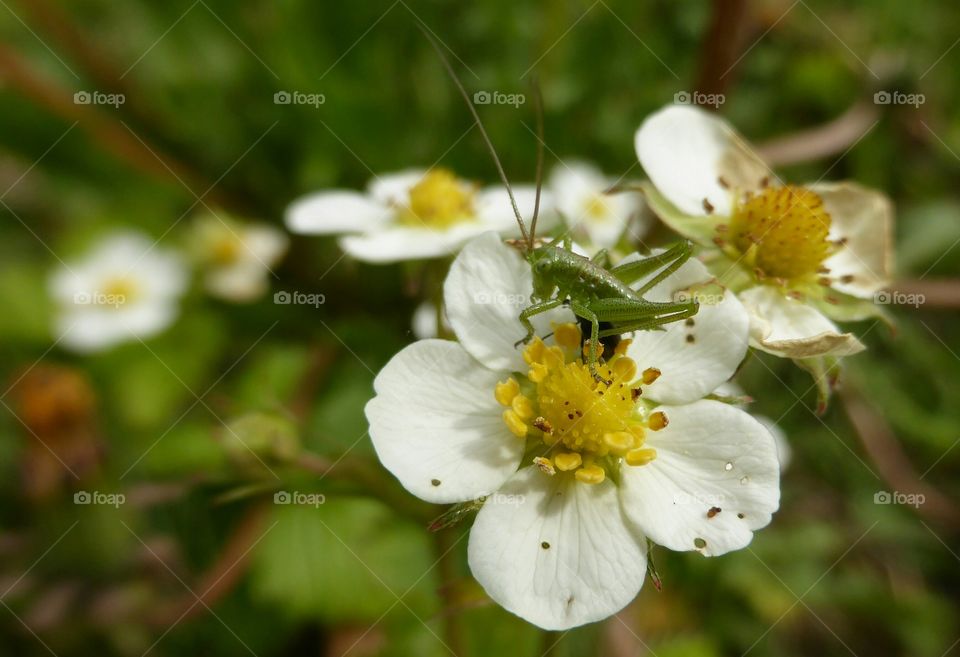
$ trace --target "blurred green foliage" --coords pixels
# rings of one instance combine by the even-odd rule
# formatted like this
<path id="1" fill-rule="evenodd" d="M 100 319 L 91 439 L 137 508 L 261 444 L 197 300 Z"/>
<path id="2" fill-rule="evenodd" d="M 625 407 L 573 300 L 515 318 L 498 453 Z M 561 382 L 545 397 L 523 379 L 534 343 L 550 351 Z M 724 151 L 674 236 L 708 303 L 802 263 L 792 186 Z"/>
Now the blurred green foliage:
<path id="1" fill-rule="evenodd" d="M 464 541 L 453 550 L 452 573 L 442 574 L 425 519 L 442 511 L 415 502 L 377 467 L 362 412 L 374 374 L 411 336 L 409 316 L 437 274 L 428 268 L 364 266 L 343 258 L 332 239 L 297 238 L 272 288 L 324 293 L 324 306 L 226 305 L 191 290 L 177 324 L 156 339 L 81 358 L 52 346 L 46 275 L 114 226 L 137 226 L 170 247 L 182 246 L 197 197 L 276 224 L 293 197 L 322 187 L 361 187 L 373 174 L 440 162 L 466 176 L 493 182 L 493 169 L 468 115 L 415 24 L 419 17 L 445 41 L 467 87 L 523 94 L 534 70 L 543 86 L 549 166 L 568 156 L 594 160 L 610 173 L 638 173 L 631 138 L 643 117 L 695 83 L 710 4 L 657 1 L 314 2 L 289 0 L 136 2 L 10 0 L 0 11 L 0 215 L 0 373 L 6 382 L 0 424 L 1 504 L 0 633 L 10 654 L 444 655 L 444 614 L 457 616 L 470 654 L 540 655 L 555 642 L 554 654 L 611 654 L 623 644 L 666 656 L 841 654 L 944 656 L 957 647 L 960 581 L 956 522 L 908 507 L 874 504 L 874 494 L 893 487 L 836 402 L 822 419 L 814 416 L 810 377 L 787 363 L 756 355 L 744 367 L 740 383 L 757 398 L 753 410 L 778 421 L 793 448 L 793 462 L 783 479 L 782 509 L 746 550 L 717 559 L 655 551 L 665 590 L 647 586 L 621 620 L 547 636 L 485 601 L 466 571 Z M 789 167 L 782 173 L 795 181 L 850 178 L 887 191 L 897 201 L 899 275 L 906 278 L 956 277 L 960 256 L 960 127 L 956 37 L 960 6 L 926 3 L 763 0 L 751 4 L 751 23 L 721 111 L 750 138 L 760 141 L 828 121 L 881 88 L 926 94 L 922 107 L 883 106 L 877 123 L 843 156 Z M 956 314 L 922 306 L 897 310 L 897 332 L 869 322 L 856 327 L 871 350 L 848 361 L 847 385 L 894 429 L 901 450 L 892 459 L 955 506 L 960 492 L 960 328 Z M 80 373 L 96 400 L 87 417 L 50 446 L 77 475 L 64 474 L 12 411 L 36 361 Z M 535 159 L 532 110 L 527 106 L 486 106 L 483 117 L 512 179 L 532 179 Z M 235 462 L 222 432 L 255 412 L 291 425 L 304 453 L 265 450 L 256 464 Z M 55 109 L 79 90 L 101 89 L 105 79 L 128 95 L 122 107 L 94 108 L 115 131 L 105 139 L 93 114 L 64 116 Z M 182 166 L 174 176 L 146 151 L 119 158 L 113 141 L 125 134 Z M 75 490 L 125 493 L 123 505 L 74 505 Z M 325 94 L 320 108 L 273 104 L 280 90 Z M 45 462 L 57 473 L 45 494 L 28 487 L 26 474 Z M 272 504 L 278 490 L 326 496 L 319 506 Z M 102 63 L 99 80 L 70 43 L 72 30 Z M 43 22 L 48 10 L 68 16 L 61 33 Z M 323 467 L 341 459 L 351 476 L 326 476 Z M 52 92 L 25 94 L 23 76 Z"/>

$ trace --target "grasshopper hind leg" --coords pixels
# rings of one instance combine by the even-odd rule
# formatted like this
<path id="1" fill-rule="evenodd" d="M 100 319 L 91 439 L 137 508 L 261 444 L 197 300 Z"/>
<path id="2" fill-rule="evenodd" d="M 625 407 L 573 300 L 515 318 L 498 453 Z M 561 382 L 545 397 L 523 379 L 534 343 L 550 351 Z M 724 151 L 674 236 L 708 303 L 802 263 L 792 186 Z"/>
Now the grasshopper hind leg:
<path id="1" fill-rule="evenodd" d="M 570 308 L 580 320 L 584 320 L 590 324 L 590 335 L 588 359 L 588 367 L 592 376 L 596 381 L 609 385 L 613 382 L 603 378 L 599 373 L 597 369 L 597 362 L 599 358 L 599 348 L 601 344 L 599 335 L 600 331 L 600 322 L 596 314 L 590 308 L 579 302 L 574 300 L 570 300 Z"/>
<path id="2" fill-rule="evenodd" d="M 617 333 L 613 334 L 609 332 L 615 328 L 612 322 L 600 320 L 599 325 L 599 341 L 603 348 L 601 356 L 604 360 L 609 360 L 615 355 L 615 351 L 621 340 L 621 334 Z M 591 332 L 591 324 L 589 320 L 581 317 L 577 317 L 581 332 L 584 336 Z"/>

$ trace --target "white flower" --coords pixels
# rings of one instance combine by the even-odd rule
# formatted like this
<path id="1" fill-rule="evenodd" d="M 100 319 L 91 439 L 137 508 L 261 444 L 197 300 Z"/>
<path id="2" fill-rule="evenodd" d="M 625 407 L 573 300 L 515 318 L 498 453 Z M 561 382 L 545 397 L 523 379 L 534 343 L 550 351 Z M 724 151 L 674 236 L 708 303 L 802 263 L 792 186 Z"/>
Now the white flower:
<path id="1" fill-rule="evenodd" d="M 872 302 L 873 295 L 887 285 L 891 268 L 892 204 L 884 194 L 849 183 L 813 183 L 805 186 L 777 185 L 770 170 L 723 119 L 694 106 L 669 106 L 647 118 L 635 136 L 637 154 L 652 183 L 645 188 L 648 203 L 664 222 L 685 236 L 713 249 L 704 257 L 713 257 L 711 267 L 723 283 L 736 290 L 751 315 L 752 345 L 767 352 L 796 359 L 848 356 L 864 348 L 855 335 L 841 332 L 831 319 L 846 321 L 882 315 Z"/>
<path id="2" fill-rule="evenodd" d="M 470 569 L 491 598 L 512 612 L 545 629 L 563 629 L 602 619 L 620 610 L 634 598 L 645 579 L 647 538 L 675 550 L 697 550 L 708 556 L 747 546 L 754 530 L 766 525 L 779 503 L 778 463 L 770 432 L 743 411 L 721 402 L 701 399 L 732 375 L 747 350 L 748 319 L 737 297 L 727 293 L 717 305 L 703 306 L 692 322 L 667 325 L 664 331 L 640 332 L 619 344 L 614 357 L 597 366 L 608 383 L 598 383 L 580 359 L 582 338 L 567 309 L 534 317 L 538 336 L 553 334 L 547 343 L 537 337 L 524 349 L 513 346 L 525 334 L 516 315 L 529 304 L 532 287 L 530 265 L 492 233 L 472 239 L 454 261 L 444 287 L 447 316 L 460 341 L 421 340 L 400 351 L 375 378 L 375 396 L 366 407 L 372 441 L 381 461 L 413 495 L 434 503 L 462 502 L 488 496 L 471 531 L 468 553 Z M 649 300 L 669 300 L 675 290 L 710 277 L 701 264 L 692 260 L 646 295 Z"/>
<path id="3" fill-rule="evenodd" d="M 642 197 L 635 193 L 606 193 L 619 181 L 605 176 L 593 165 L 581 162 L 563 162 L 552 171 L 549 185 L 557 210 L 566 222 L 569 228 L 584 237 L 594 246 L 610 248 L 617 244 L 629 226 L 633 238 L 646 232 L 647 225 L 642 224 Z"/>
<path id="4" fill-rule="evenodd" d="M 66 265 L 51 276 L 49 290 L 60 308 L 54 327 L 62 345 L 78 351 L 89 352 L 105 349 L 123 341 L 148 338 L 167 328 L 177 316 L 179 298 L 187 286 L 187 270 L 177 253 L 156 247 L 155 243 L 143 234 L 123 232 L 111 235 L 100 243 L 83 260 Z"/>
<path id="5" fill-rule="evenodd" d="M 517 224 L 506 189 L 500 186 L 481 189 L 444 169 L 434 168 L 429 170 L 410 170 L 377 177 L 369 183 L 367 193 L 344 190 L 328 190 L 302 197 L 289 206 L 286 213 L 286 223 L 291 232 L 307 234 L 348 234 L 340 240 L 341 247 L 353 257 L 367 262 L 384 263 L 404 260 L 440 257 L 454 253 L 470 238 L 492 229 L 503 234 L 518 234 Z M 526 219 L 532 217 L 535 204 L 535 188 L 515 185 L 513 190 L 520 213 Z M 548 195 L 542 195 L 540 209 L 541 227 L 548 228 L 552 217 Z"/>
<path id="6" fill-rule="evenodd" d="M 282 257 L 288 248 L 289 240 L 283 232 L 267 224 L 242 222 L 221 214 L 210 214 L 199 217 L 196 221 L 190 247 L 195 257 L 205 269 L 204 285 L 211 294 L 233 302 L 248 302 L 260 296 L 268 289 L 268 278 L 272 268 Z"/>

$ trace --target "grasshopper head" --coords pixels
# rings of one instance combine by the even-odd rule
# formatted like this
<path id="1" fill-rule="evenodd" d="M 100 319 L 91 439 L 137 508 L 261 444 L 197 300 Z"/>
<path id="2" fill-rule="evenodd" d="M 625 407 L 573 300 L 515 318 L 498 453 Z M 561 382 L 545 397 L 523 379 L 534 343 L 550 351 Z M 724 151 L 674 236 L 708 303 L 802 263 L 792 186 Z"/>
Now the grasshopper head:
<path id="1" fill-rule="evenodd" d="M 533 277 L 533 297 L 543 300 L 551 298 L 556 287 L 555 271 L 559 257 L 555 246 L 543 246 L 531 250 L 527 257 L 530 264 Z"/>

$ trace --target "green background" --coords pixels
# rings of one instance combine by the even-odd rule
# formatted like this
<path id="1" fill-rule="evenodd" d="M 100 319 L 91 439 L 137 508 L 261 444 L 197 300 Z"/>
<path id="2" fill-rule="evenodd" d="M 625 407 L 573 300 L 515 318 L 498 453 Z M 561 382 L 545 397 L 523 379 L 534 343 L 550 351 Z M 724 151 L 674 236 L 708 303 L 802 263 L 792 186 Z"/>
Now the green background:
<path id="1" fill-rule="evenodd" d="M 720 112 L 756 143 L 825 123 L 861 102 L 873 115 L 836 154 L 780 169 L 786 180 L 851 179 L 889 192 L 897 204 L 897 277 L 926 283 L 941 278 L 952 302 L 896 309 L 897 333 L 872 322 L 854 327 L 871 350 L 847 361 L 846 392 L 818 419 L 810 377 L 787 362 L 753 356 L 745 365 L 740 382 L 757 400 L 752 410 L 778 421 L 793 448 L 793 463 L 783 476 L 781 509 L 747 549 L 717 559 L 654 550 L 664 591 L 649 586 L 618 618 L 560 635 L 545 634 L 487 602 L 465 568 L 465 524 L 438 536 L 424 529 L 441 510 L 412 499 L 376 464 L 362 411 L 375 372 L 412 337 L 408 324 L 419 295 L 436 283 L 437 266 L 367 266 L 342 258 L 334 239 L 297 237 L 271 288 L 325 294 L 323 307 L 273 305 L 269 297 L 242 308 L 211 300 L 195 284 L 174 327 L 155 339 L 80 358 L 52 345 L 47 274 L 114 227 L 137 227 L 171 248 L 186 245 L 190 218 L 206 204 L 280 225 L 283 208 L 299 194 L 331 186 L 359 188 L 375 174 L 439 162 L 466 177 L 493 183 L 495 172 L 466 110 L 416 25 L 421 19 L 444 41 L 468 89 L 530 94 L 528 79 L 536 72 L 544 93 L 548 167 L 569 156 L 594 161 L 612 175 L 640 175 L 631 142 L 642 118 L 698 84 L 714 4 L 688 1 L 404 2 L 6 0 L 0 8 L 0 376 L 0 413 L 0 644 L 5 655 L 446 655 L 451 642 L 462 654 L 558 655 L 947 655 L 960 652 L 957 474 L 960 470 L 960 338 L 956 309 L 960 230 L 960 88 L 959 7 L 946 3 L 782 1 L 716 3 L 722 26 L 712 43 L 733 48 Z M 481 109 L 511 179 L 532 180 L 536 154 L 530 103 Z M 23 421 L 24 387 L 38 373 L 93 394 L 92 409 L 79 423 L 59 418 L 56 394 L 47 411 L 58 419 L 47 436 Z M 126 94 L 121 108 L 73 105 L 71 96 L 82 89 Z M 873 93 L 879 89 L 925 94 L 921 106 L 874 106 Z M 76 490 L 125 494 L 121 507 L 73 505 Z M 275 490 L 324 494 L 319 507 L 272 505 Z M 273 104 L 279 90 L 325 94 L 320 108 Z M 926 494 L 920 507 L 874 504 L 878 490 Z M 257 460 L 225 438 L 224 422 L 260 445 Z M 298 457 L 270 449 L 279 434 L 302 444 Z M 52 463 L 41 439 L 74 469 L 75 477 Z M 36 467 L 50 465 L 38 491 Z M 859 432 L 845 411 L 858 410 Z"/>

